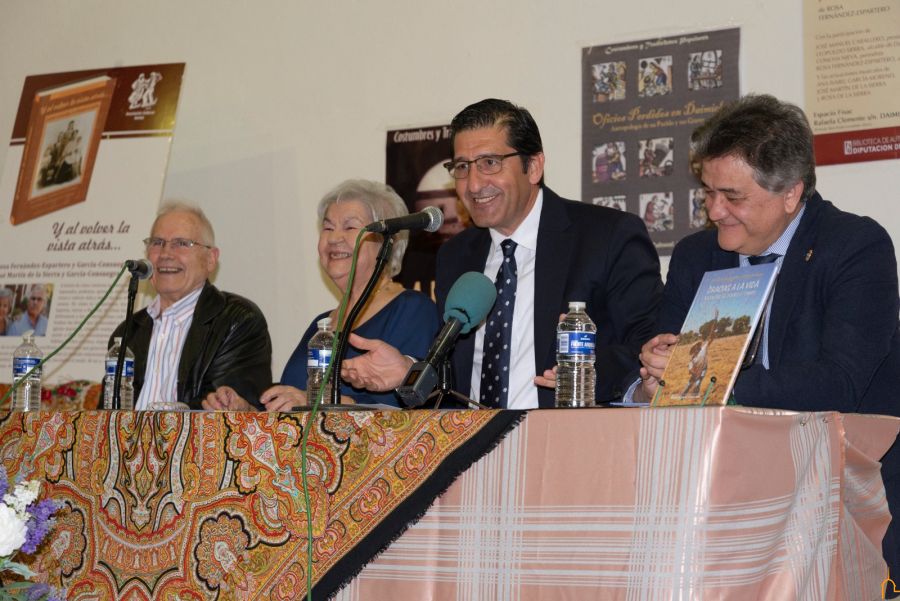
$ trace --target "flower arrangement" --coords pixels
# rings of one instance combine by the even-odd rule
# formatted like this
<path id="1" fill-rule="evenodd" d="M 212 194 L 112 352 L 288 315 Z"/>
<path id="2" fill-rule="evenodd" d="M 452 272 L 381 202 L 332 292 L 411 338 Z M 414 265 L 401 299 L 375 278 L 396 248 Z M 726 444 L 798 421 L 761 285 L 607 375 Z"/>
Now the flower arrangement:
<path id="1" fill-rule="evenodd" d="M 25 565 L 12 560 L 17 553 L 33 554 L 54 524 L 53 515 L 58 508 L 56 503 L 48 499 L 38 501 L 40 486 L 39 481 L 25 481 L 17 483 L 10 493 L 5 466 L 0 466 L 0 549 L 0 572 L 9 571 L 28 579 L 37 575 Z M 46 583 L 25 582 L 10 583 L 0 587 L 0 601 L 64 601 L 66 593 Z"/>

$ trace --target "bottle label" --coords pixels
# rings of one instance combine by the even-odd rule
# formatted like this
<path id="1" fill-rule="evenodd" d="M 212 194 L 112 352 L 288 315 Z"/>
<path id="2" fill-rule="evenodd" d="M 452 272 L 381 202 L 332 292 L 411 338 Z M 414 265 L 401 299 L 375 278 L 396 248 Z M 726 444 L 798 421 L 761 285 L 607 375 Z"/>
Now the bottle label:
<path id="1" fill-rule="evenodd" d="M 134 361 L 131 359 L 125 358 L 123 362 L 123 369 L 122 373 L 123 377 L 134 377 Z M 114 377 L 117 363 L 117 359 L 106 359 L 106 375 Z"/>
<path id="2" fill-rule="evenodd" d="M 320 350 L 316 349 L 308 349 L 308 367 L 328 368 L 330 362 L 332 353 L 332 349 L 324 349 Z"/>
<path id="3" fill-rule="evenodd" d="M 585 332 L 558 332 L 558 354 L 593 354 L 595 351 L 595 333 Z"/>
<path id="4" fill-rule="evenodd" d="M 13 365 L 13 377 L 23 377 L 30 370 L 40 362 L 40 358 L 27 358 L 20 357 L 14 358 Z M 32 373 L 32 377 L 40 377 L 42 374 L 42 368 L 39 368 Z"/>

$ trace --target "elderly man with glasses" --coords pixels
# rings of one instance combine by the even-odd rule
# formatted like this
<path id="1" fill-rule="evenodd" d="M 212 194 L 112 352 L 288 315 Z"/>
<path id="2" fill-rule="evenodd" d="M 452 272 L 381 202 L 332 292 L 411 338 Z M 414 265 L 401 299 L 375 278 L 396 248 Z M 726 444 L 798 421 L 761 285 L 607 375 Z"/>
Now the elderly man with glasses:
<path id="1" fill-rule="evenodd" d="M 556 364 L 556 328 L 561 314 L 568 312 L 568 302 L 583 301 L 596 327 L 596 401 L 608 401 L 617 395 L 621 378 L 637 365 L 642 340 L 651 331 L 662 290 L 658 256 L 640 217 L 622 211 L 565 200 L 543 185 L 545 159 L 539 129 L 528 111 L 507 101 L 488 99 L 465 108 L 451 123 L 452 160 L 445 165 L 456 180 L 456 190 L 477 227 L 466 230 L 443 245 L 437 259 L 435 293 L 441 315 L 451 286 L 466 271 L 482 272 L 497 283 L 498 299 L 485 324 L 458 340 L 452 359 L 456 390 L 488 406 L 521 409 L 554 406 L 553 368 Z M 351 344 L 371 352 L 344 363 L 343 376 L 355 385 L 383 391 L 400 385 L 412 361 L 383 343 L 351 337 Z"/>
<path id="2" fill-rule="evenodd" d="M 40 337 L 46 335 L 48 323 L 48 319 L 43 313 L 46 306 L 47 296 L 47 288 L 42 284 L 32 285 L 28 298 L 26 310 L 16 321 L 11 324 L 7 332 L 7 336 L 21 336 L 30 330 L 34 330 L 34 336 Z"/>
<path id="3" fill-rule="evenodd" d="M 221 386 L 230 386 L 249 402 L 257 406 L 259 395 L 272 384 L 271 367 L 272 348 L 265 318 L 256 304 L 238 295 L 220 291 L 207 280 L 217 264 L 220 251 L 215 245 L 213 228 L 201 209 L 190 203 L 169 201 L 161 207 L 145 245 L 154 270 L 150 282 L 158 293 L 150 305 L 134 315 L 131 338 L 127 345 L 135 355 L 134 380 L 136 399 L 135 409 L 144 409 L 152 402 L 182 402 L 194 409 L 201 409 L 201 400 Z M 125 328 L 123 322 L 112 336 L 121 336 Z"/>

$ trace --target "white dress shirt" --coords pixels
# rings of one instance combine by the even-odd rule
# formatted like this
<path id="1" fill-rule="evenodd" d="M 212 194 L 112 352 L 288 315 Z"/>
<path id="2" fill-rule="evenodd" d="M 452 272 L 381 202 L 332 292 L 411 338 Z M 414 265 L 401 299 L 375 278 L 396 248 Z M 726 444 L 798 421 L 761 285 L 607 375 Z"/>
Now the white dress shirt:
<path id="1" fill-rule="evenodd" d="M 143 385 L 135 407 L 136 410 L 145 410 L 151 402 L 177 402 L 178 369 L 186 336 L 191 326 L 194 312 L 203 286 L 177 302 L 160 314 L 160 300 L 158 295 L 147 308 L 147 312 L 154 321 Z"/>
<path id="2" fill-rule="evenodd" d="M 513 313 L 513 324 L 510 354 L 510 369 L 508 399 L 508 409 L 526 409 L 538 407 L 538 392 L 534 383 L 535 369 L 534 324 L 535 264 L 538 233 L 543 200 L 543 190 L 541 189 L 531 210 L 522 223 L 510 237 L 489 228 L 492 242 L 484 272 L 493 282 L 502 265 L 503 253 L 500 243 L 509 238 L 517 243 L 515 254 L 517 270 L 516 300 Z M 481 322 L 476 332 L 471 381 L 472 398 L 481 403 L 480 389 L 485 329 L 485 322 Z"/>

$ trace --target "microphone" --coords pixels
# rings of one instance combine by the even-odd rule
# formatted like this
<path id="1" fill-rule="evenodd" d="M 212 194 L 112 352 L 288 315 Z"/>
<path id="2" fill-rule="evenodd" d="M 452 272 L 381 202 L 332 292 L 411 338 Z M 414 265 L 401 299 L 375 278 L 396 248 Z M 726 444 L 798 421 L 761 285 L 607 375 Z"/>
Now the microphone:
<path id="1" fill-rule="evenodd" d="M 137 260 L 127 260 L 125 263 L 127 269 L 131 272 L 132 276 L 137 278 L 139 280 L 145 280 L 150 278 L 153 272 L 153 265 L 148 259 L 139 259 Z"/>
<path id="2" fill-rule="evenodd" d="M 413 365 L 403 383 L 396 391 L 407 406 L 422 406 L 438 382 L 438 368 L 446 359 L 456 340 L 459 335 L 468 333 L 482 322 L 494 305 L 497 293 L 494 283 L 481 272 L 467 272 L 460 277 L 451 288 L 446 299 L 444 317 L 445 325 L 434 341 L 425 359 Z"/>
<path id="3" fill-rule="evenodd" d="M 432 206 L 428 206 L 423 211 L 405 216 L 378 221 L 370 224 L 364 229 L 370 232 L 386 234 L 392 234 L 404 230 L 411 230 L 424 229 L 429 232 L 436 232 L 441 226 L 444 219 L 443 213 L 439 208 Z"/>

